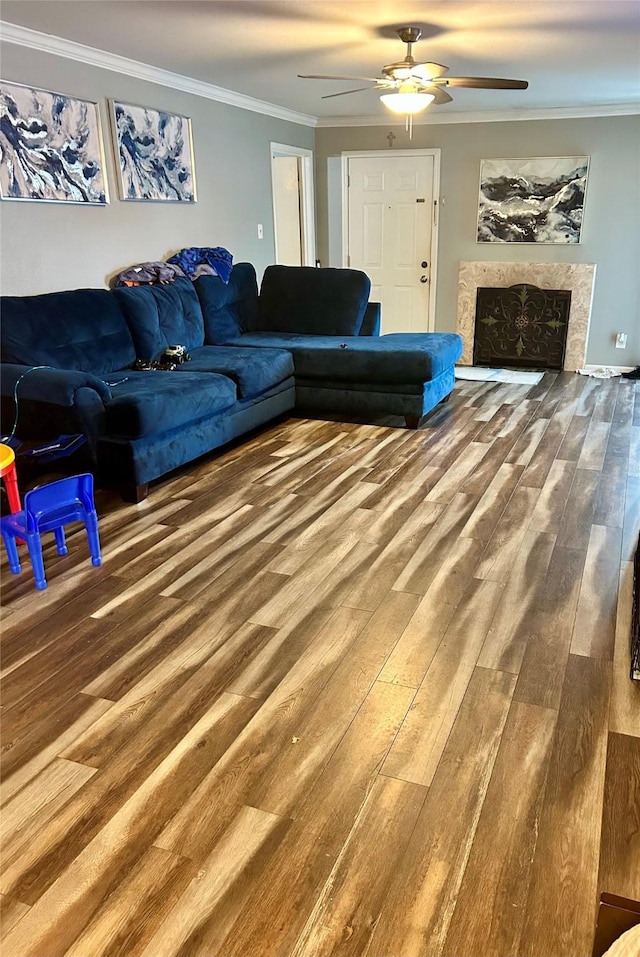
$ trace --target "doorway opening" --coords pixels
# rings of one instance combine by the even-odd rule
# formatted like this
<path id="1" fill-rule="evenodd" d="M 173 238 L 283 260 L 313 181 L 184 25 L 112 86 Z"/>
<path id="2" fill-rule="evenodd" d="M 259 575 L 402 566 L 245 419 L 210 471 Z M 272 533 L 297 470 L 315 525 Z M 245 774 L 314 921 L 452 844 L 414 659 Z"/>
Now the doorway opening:
<path id="1" fill-rule="evenodd" d="M 307 149 L 271 142 L 271 166 L 275 253 L 275 263 L 285 265 L 304 265 L 315 266 L 316 254 L 315 239 L 314 192 L 313 169 L 313 152 Z"/>

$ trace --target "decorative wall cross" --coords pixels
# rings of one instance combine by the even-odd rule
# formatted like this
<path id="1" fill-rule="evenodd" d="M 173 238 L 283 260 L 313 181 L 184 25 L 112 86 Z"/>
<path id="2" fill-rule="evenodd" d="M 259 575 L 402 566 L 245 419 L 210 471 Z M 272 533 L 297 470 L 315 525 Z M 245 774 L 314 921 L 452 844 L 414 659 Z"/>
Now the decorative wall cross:
<path id="1" fill-rule="evenodd" d="M 389 142 L 389 147 L 392 148 L 393 146 L 393 142 L 396 138 L 395 134 L 391 131 L 390 131 L 386 138 Z"/>

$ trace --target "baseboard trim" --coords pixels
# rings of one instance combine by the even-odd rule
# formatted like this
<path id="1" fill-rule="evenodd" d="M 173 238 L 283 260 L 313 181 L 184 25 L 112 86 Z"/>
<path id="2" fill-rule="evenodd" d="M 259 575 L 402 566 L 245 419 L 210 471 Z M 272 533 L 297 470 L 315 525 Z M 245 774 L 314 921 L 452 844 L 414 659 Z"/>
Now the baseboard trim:
<path id="1" fill-rule="evenodd" d="M 622 373 L 631 371 L 637 366 L 632 366 L 624 365 L 617 366 L 606 364 L 585 364 L 584 369 L 590 372 L 602 368 L 607 368 L 611 369 L 615 372 Z"/>

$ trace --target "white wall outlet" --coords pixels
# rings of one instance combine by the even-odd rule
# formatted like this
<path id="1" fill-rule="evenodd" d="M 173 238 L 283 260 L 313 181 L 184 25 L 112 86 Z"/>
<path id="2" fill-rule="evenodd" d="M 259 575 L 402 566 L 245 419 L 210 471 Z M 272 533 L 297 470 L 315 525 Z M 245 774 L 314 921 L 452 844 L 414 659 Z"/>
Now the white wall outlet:
<path id="1" fill-rule="evenodd" d="M 616 334 L 615 347 L 619 349 L 625 349 L 627 346 L 627 333 L 620 332 Z"/>
<path id="2" fill-rule="evenodd" d="M 257 235 L 259 240 L 263 240 L 264 236 L 263 224 L 258 224 L 257 227 Z"/>

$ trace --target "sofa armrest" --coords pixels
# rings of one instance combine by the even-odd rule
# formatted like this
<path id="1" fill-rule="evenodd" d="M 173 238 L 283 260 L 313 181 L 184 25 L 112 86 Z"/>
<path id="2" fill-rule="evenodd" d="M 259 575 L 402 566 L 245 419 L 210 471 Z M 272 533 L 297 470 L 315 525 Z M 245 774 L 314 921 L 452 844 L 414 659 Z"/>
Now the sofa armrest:
<path id="1" fill-rule="evenodd" d="M 33 367 L 17 364 L 3 363 L 0 378 L 0 393 L 6 397 L 21 400 L 37 401 L 65 407 L 72 407 L 76 402 L 78 389 L 90 389 L 97 393 L 102 402 L 107 402 L 111 397 L 111 390 L 105 381 L 89 373 L 73 370 L 56 369 L 51 367 Z"/>
<path id="2" fill-rule="evenodd" d="M 362 336 L 380 336 L 381 309 L 381 304 L 378 302 L 368 302 L 359 335 Z"/>
<path id="3" fill-rule="evenodd" d="M 3 433 L 13 429 L 21 439 L 39 438 L 64 434 L 80 433 L 86 436 L 91 451 L 94 455 L 97 441 L 104 432 L 106 425 L 105 405 L 111 398 L 111 389 L 102 379 L 82 371 L 34 367 L 16 364 L 2 363 L 0 371 L 0 409 Z"/>

